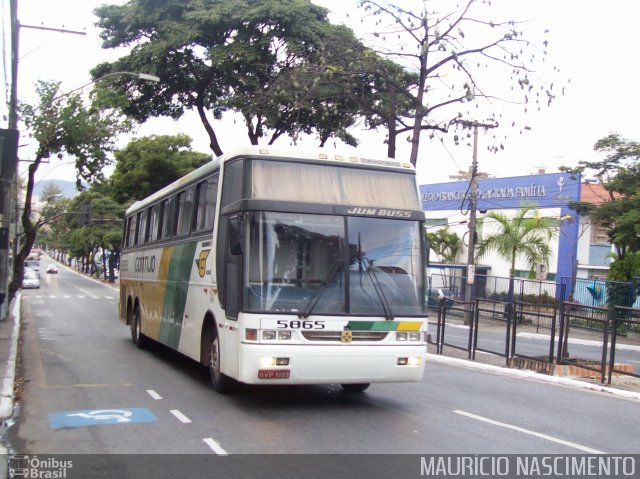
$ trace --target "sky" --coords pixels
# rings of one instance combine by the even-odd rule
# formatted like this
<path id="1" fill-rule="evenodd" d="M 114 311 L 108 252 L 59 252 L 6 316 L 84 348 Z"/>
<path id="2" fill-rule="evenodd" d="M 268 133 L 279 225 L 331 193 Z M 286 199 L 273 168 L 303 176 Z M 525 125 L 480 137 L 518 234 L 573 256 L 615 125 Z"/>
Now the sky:
<path id="1" fill-rule="evenodd" d="M 531 128 L 522 134 L 512 132 L 502 141 L 506 149 L 496 154 L 487 151 L 491 133 L 480 133 L 479 138 L 479 169 L 495 177 L 530 175 L 542 166 L 549 172 L 556 172 L 561 165 L 574 166 L 581 160 L 596 160 L 603 157 L 592 149 L 596 141 L 614 131 L 629 139 L 640 141 L 640 122 L 636 119 L 640 106 L 640 91 L 638 79 L 640 72 L 640 32 L 636 24 L 640 14 L 640 2 L 636 0 L 493 0 L 491 7 L 499 17 L 526 21 L 522 29 L 533 38 L 541 38 L 543 30 L 548 30 L 549 47 L 546 63 L 560 68 L 554 81 L 564 86 L 565 94 L 557 97 L 550 107 L 523 115 L 521 106 L 508 111 L 521 124 L 526 124 Z M 90 81 L 89 70 L 99 62 L 113 60 L 124 53 L 102 49 L 92 10 L 104 2 L 100 0 L 18 0 L 18 17 L 21 23 L 18 94 L 20 101 L 33 101 L 36 80 L 62 81 L 61 91 L 70 91 Z M 456 147 L 449 141 L 431 140 L 425 135 L 422 139 L 418 168 L 418 183 L 423 184 L 449 181 L 449 176 L 469 168 L 473 151 L 467 146 Z M 210 153 L 207 137 L 195 114 L 189 114 L 177 121 L 162 119 L 149 121 L 138 129 L 136 136 L 184 132 L 192 137 L 194 150 Z M 356 0 L 313 0 L 331 10 L 330 19 L 335 23 L 344 22 L 358 32 L 354 14 Z M 244 129 L 230 117 L 215 125 L 220 129 L 223 149 L 248 142 Z M 76 179 L 71 160 L 53 160 L 39 169 L 37 179 Z M 364 156 L 385 156 L 384 131 L 355 133 L 363 139 L 360 147 Z M 6 128 L 6 98 L 10 73 L 3 67 L 9 63 L 9 34 L 5 27 L 3 33 L 2 120 Z M 24 25 L 85 31 L 84 36 L 31 29 Z M 31 140 L 23 135 L 19 156 L 26 161 L 34 150 Z M 404 137 L 400 140 L 397 158 L 408 158 L 409 147 Z M 6 26 L 9 0 L 2 0 L 3 21 Z M 275 146 L 289 146 L 288 139 L 280 139 Z M 20 162 L 19 169 L 24 172 L 27 162 Z M 308 141 L 301 144 L 313 146 L 314 142 Z M 122 147 L 129 138 L 122 138 Z"/>

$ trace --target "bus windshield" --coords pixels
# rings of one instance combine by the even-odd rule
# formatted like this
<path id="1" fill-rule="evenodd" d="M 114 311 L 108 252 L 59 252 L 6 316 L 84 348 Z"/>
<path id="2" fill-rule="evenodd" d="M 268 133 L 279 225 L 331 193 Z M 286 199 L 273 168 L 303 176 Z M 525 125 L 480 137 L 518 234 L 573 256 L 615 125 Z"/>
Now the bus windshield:
<path id="1" fill-rule="evenodd" d="M 254 312 L 274 312 L 294 314 L 305 317 L 311 314 L 336 315 L 384 316 L 388 319 L 398 316 L 424 316 L 422 296 L 423 276 L 421 265 L 420 227 L 417 221 L 362 217 L 351 217 L 275 212 L 254 212 L 250 215 L 244 286 L 244 310 Z"/>

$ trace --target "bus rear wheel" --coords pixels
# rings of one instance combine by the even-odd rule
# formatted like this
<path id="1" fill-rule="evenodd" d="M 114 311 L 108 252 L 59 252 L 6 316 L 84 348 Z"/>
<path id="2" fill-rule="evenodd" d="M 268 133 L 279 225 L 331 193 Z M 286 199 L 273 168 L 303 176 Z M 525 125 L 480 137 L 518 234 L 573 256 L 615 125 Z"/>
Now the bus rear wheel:
<path id="1" fill-rule="evenodd" d="M 355 383 L 353 384 L 343 384 L 341 385 L 344 391 L 348 393 L 359 393 L 365 391 L 370 385 L 370 383 Z"/>
<path id="2" fill-rule="evenodd" d="M 140 349 L 144 349 L 148 343 L 147 337 L 142 334 L 141 329 L 141 319 L 140 310 L 139 306 L 136 306 L 133 312 L 133 314 L 130 322 L 132 342 Z"/>
<path id="3" fill-rule="evenodd" d="M 211 381 L 213 388 L 216 392 L 223 394 L 232 392 L 234 389 L 234 380 L 221 372 L 220 363 L 220 349 L 218 336 L 216 333 L 210 342 L 209 351 L 209 364 L 208 364 Z"/>

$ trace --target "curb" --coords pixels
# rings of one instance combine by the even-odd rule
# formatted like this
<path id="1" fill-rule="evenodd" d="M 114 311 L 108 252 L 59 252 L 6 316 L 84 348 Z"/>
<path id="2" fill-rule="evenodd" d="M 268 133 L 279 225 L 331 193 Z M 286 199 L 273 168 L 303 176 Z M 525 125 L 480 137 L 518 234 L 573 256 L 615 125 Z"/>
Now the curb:
<path id="1" fill-rule="evenodd" d="M 618 397 L 640 401 L 640 393 L 638 392 L 624 390 L 563 377 L 549 376 L 531 371 L 514 369 L 475 362 L 467 360 L 438 355 L 431 353 L 426 354 L 427 361 L 435 363 L 467 368 L 506 376 L 532 379 L 552 384 L 568 386 L 574 388 L 607 393 Z"/>

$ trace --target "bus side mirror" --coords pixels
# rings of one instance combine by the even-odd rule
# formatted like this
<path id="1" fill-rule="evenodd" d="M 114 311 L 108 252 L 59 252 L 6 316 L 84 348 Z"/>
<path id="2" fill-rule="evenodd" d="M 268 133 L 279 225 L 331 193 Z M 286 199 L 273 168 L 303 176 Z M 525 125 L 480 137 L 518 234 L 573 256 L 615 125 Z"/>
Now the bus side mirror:
<path id="1" fill-rule="evenodd" d="M 233 255 L 242 255 L 243 253 L 244 234 L 243 227 L 243 222 L 239 216 L 236 216 L 229 219 L 229 241 L 230 253 Z"/>

